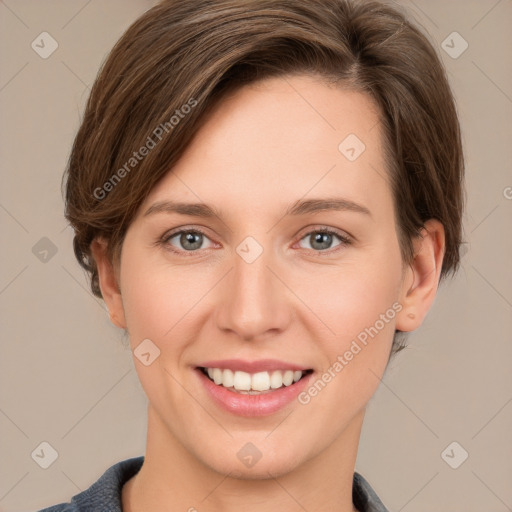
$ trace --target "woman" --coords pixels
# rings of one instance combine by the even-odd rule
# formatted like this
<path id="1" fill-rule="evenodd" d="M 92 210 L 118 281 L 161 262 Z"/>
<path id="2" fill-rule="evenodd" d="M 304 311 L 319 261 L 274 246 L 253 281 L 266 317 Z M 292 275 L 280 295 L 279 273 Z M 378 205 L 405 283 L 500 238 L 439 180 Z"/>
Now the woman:
<path id="1" fill-rule="evenodd" d="M 139 18 L 118 41 L 96 79 L 71 154 L 66 176 L 66 215 L 75 232 L 74 249 L 79 262 L 90 273 L 92 292 L 106 302 L 113 323 L 128 333 L 136 370 L 149 401 L 146 456 L 123 461 L 110 468 L 91 488 L 45 512 L 98 510 L 121 511 L 244 511 L 288 510 L 381 512 L 387 510 L 368 482 L 354 470 L 366 404 L 375 392 L 391 357 L 403 347 L 405 333 L 419 328 L 433 302 L 440 280 L 458 268 L 463 204 L 463 159 L 456 107 L 442 66 L 429 41 L 396 10 L 379 2 L 344 0 L 200 0 L 192 2 L 164 1 Z"/>

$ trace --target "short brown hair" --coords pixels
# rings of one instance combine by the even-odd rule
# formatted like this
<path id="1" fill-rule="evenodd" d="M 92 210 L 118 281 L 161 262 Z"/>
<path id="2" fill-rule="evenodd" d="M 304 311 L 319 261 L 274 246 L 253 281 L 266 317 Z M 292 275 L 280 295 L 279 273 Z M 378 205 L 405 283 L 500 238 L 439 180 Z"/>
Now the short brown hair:
<path id="1" fill-rule="evenodd" d="M 112 261 L 117 261 L 125 234 L 137 210 L 157 182 L 169 172 L 213 108 L 227 92 L 260 79 L 302 73 L 317 75 L 343 88 L 368 93 L 380 108 L 386 158 L 395 207 L 397 230 L 403 262 L 413 261 L 412 238 L 418 235 L 425 220 L 437 218 L 445 228 L 446 248 L 440 278 L 458 268 L 462 229 L 464 165 L 460 131 L 455 103 L 442 63 L 427 37 L 396 8 L 376 1 L 333 0 L 168 0 L 160 3 L 145 13 L 130 26 L 108 55 L 92 88 L 81 125 L 75 139 L 66 171 L 66 216 L 74 230 L 74 251 L 79 262 L 90 275 L 92 293 L 101 298 L 97 269 L 89 247 L 93 239 L 101 235 L 109 241 L 108 252 Z M 150 139 L 153 147 L 135 160 L 134 151 L 150 146 Z M 395 332 L 394 352 L 403 348 Z"/>

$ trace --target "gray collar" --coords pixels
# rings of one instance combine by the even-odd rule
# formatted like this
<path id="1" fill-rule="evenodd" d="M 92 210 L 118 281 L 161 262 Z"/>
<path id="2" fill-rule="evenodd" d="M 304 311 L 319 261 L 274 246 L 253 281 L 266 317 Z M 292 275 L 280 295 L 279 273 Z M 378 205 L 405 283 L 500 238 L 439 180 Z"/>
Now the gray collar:
<path id="1" fill-rule="evenodd" d="M 122 512 L 122 505 L 121 498 L 123 485 L 140 470 L 144 460 L 144 455 L 122 461 L 112 466 L 89 488 L 73 497 L 69 504 L 64 503 L 40 510 L 39 512 L 90 512 L 95 511 Z M 389 512 L 386 508 L 368 482 L 359 473 L 355 472 L 353 482 L 353 503 L 359 512 Z"/>

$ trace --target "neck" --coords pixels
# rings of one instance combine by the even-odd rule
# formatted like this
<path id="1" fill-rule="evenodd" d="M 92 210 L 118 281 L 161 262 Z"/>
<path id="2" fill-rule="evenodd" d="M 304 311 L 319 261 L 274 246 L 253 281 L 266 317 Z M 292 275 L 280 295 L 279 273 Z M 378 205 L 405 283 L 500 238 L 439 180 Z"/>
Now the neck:
<path id="1" fill-rule="evenodd" d="M 158 512 L 186 511 L 191 512 L 263 512 L 279 510 L 283 512 L 297 511 L 297 507 L 316 511 L 357 512 L 352 501 L 353 476 L 364 412 L 360 412 L 332 444 L 313 457 L 300 463 L 290 461 L 286 470 L 281 463 L 267 468 L 266 474 L 237 474 L 233 471 L 221 472 L 206 464 L 201 458 L 201 454 L 194 453 L 173 436 L 156 412 L 149 405 L 146 453 L 144 463 L 138 473 L 124 485 L 122 493 L 122 512 L 141 512 L 147 510 Z"/>

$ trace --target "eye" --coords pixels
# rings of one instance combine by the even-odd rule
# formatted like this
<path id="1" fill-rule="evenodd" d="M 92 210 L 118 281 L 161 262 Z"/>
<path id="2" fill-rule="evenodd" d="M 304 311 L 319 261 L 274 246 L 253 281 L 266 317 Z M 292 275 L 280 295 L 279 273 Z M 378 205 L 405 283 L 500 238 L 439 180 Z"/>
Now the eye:
<path id="1" fill-rule="evenodd" d="M 159 243 L 169 250 L 182 255 L 188 255 L 192 256 L 200 250 L 211 248 L 213 245 L 205 233 L 198 228 L 177 231 L 163 236 Z M 351 239 L 338 231 L 326 227 L 318 229 L 309 232 L 299 240 L 299 243 L 305 240 L 309 246 L 302 247 L 317 252 L 324 252 L 329 253 L 337 251 L 340 248 L 351 244 Z M 336 237 L 340 241 L 332 251 L 328 251 L 333 247 L 333 242 Z M 210 244 L 206 246 L 203 244 L 208 241 Z"/>
<path id="2" fill-rule="evenodd" d="M 165 235 L 161 242 L 167 247 L 171 245 L 170 249 L 175 252 L 198 252 L 196 250 L 208 248 L 203 246 L 203 242 L 209 239 L 203 232 L 197 229 L 190 229 L 188 230 L 182 230 L 169 235 Z M 177 250 L 173 248 L 176 247 L 171 241 L 175 239 L 179 246 Z"/>
<path id="3" fill-rule="evenodd" d="M 338 238 L 341 242 L 336 247 L 350 245 L 351 241 L 348 237 L 335 230 L 328 228 L 323 228 L 317 230 L 311 231 L 304 236 L 300 241 L 306 240 L 309 245 L 306 249 L 310 249 L 323 252 L 331 248 L 334 238 Z"/>

